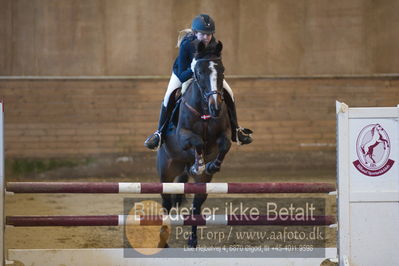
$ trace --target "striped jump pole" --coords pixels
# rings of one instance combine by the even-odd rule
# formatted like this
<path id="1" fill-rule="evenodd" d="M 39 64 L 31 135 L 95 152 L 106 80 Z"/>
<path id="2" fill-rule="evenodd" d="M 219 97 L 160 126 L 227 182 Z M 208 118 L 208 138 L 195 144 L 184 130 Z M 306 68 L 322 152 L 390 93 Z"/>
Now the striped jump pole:
<path id="1" fill-rule="evenodd" d="M 291 216 L 281 217 L 277 216 L 259 215 L 148 215 L 144 216 L 134 215 L 106 215 L 102 216 L 6 216 L 6 225 L 23 227 L 40 226 L 114 226 L 131 225 L 150 226 L 173 225 L 182 226 L 186 225 L 207 226 L 209 225 L 248 226 L 323 226 L 335 224 L 336 221 L 334 216 L 304 216 L 299 218 L 295 218 Z"/>
<path id="2" fill-rule="evenodd" d="M 187 193 L 202 194 L 225 194 L 248 193 L 328 193 L 336 190 L 335 185 L 331 183 L 301 183 L 297 182 L 287 183 L 276 182 L 260 183 L 128 183 L 106 182 L 8 182 L 6 190 L 9 192 L 20 193 L 121 193 L 144 194 L 154 193 L 173 194 L 183 194 Z"/>

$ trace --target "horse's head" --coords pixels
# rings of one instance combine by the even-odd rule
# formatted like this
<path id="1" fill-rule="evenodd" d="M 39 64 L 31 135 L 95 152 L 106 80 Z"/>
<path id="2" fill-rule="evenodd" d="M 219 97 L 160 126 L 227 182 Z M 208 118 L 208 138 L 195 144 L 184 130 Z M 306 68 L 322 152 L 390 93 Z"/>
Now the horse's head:
<path id="1" fill-rule="evenodd" d="M 218 42 L 214 47 L 207 47 L 200 41 L 197 47 L 197 52 L 192 64 L 193 76 L 200 89 L 203 100 L 207 103 L 210 115 L 213 117 L 218 117 L 222 108 L 223 96 L 224 67 L 221 58 L 222 43 Z"/>

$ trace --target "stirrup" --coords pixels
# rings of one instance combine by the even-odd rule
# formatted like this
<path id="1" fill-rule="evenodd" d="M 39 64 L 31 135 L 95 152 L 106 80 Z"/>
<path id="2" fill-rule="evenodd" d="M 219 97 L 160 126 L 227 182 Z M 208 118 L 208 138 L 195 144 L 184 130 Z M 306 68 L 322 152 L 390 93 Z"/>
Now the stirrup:
<path id="1" fill-rule="evenodd" d="M 236 130 L 236 137 L 237 145 L 242 145 L 249 144 L 253 141 L 252 136 L 253 131 L 249 129 L 241 127 L 238 127 Z"/>
<path id="2" fill-rule="evenodd" d="M 160 147 L 162 143 L 162 136 L 160 132 L 160 131 L 156 130 L 152 135 L 148 137 L 144 143 L 145 146 L 150 149 L 155 151 L 159 150 Z M 158 142 L 156 145 L 155 141 L 157 137 L 158 141 Z"/>

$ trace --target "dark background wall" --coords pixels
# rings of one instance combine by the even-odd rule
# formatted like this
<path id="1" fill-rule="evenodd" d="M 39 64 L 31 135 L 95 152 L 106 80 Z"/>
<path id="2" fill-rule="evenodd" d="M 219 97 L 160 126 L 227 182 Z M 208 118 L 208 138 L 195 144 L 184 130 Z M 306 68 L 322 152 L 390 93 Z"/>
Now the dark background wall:
<path id="1" fill-rule="evenodd" d="M 85 1 L 69 0 L 50 1 L 2 0 L 0 4 L 0 97 L 6 102 L 5 135 L 8 178 L 28 178 L 119 177 L 155 177 L 154 154 L 143 147 L 143 140 L 155 129 L 160 105 L 177 51 L 175 47 L 177 30 L 189 27 L 192 18 L 199 13 L 209 13 L 216 21 L 218 38 L 224 42 L 223 58 L 228 80 L 236 95 L 239 118 L 242 125 L 254 129 L 255 143 L 244 147 L 233 147 L 227 158 L 221 176 L 247 176 L 284 175 L 301 172 L 333 177 L 335 173 L 335 100 L 343 101 L 352 106 L 396 106 L 399 102 L 398 74 L 399 70 L 399 19 L 395 12 L 399 7 L 399 2 L 392 0 L 379 1 L 365 0 L 334 1 L 244 0 L 189 1 L 173 0 L 89 0 Z"/>

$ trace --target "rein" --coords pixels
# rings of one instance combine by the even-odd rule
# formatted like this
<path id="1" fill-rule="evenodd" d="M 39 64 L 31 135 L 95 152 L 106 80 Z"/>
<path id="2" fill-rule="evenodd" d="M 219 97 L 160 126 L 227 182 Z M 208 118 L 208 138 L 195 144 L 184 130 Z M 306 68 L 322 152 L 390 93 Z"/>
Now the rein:
<path id="1" fill-rule="evenodd" d="M 182 101 L 189 110 L 193 113 L 201 118 L 203 122 L 204 122 L 203 127 L 202 137 L 205 143 L 207 142 L 207 132 L 209 120 L 211 117 L 212 119 L 211 115 L 202 115 L 193 107 L 184 99 L 186 98 L 182 98 Z"/>
<path id="2" fill-rule="evenodd" d="M 210 115 L 201 115 L 201 113 L 200 113 L 185 100 L 185 98 L 182 98 L 183 103 L 184 103 L 189 110 L 193 113 L 198 116 L 203 120 L 207 120 L 213 117 Z"/>

